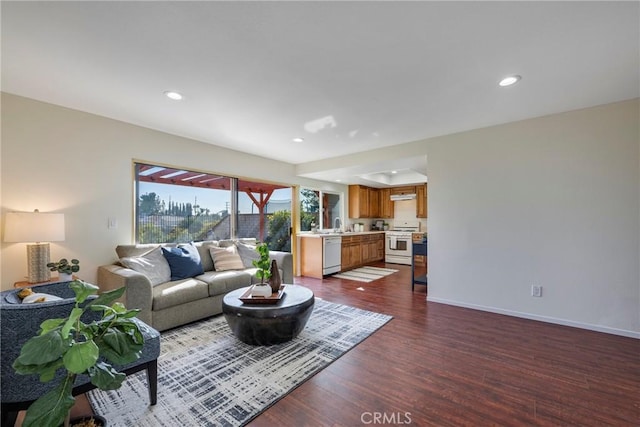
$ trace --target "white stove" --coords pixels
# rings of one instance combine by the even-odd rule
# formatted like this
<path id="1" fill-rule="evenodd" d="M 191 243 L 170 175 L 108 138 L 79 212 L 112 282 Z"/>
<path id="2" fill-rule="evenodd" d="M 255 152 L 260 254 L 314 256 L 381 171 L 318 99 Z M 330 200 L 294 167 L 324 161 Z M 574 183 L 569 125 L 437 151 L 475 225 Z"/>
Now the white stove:
<path id="1" fill-rule="evenodd" d="M 410 265 L 412 264 L 412 233 L 420 231 L 420 221 L 405 221 L 394 224 L 394 230 L 388 231 L 385 234 L 385 263 L 392 263 Z"/>

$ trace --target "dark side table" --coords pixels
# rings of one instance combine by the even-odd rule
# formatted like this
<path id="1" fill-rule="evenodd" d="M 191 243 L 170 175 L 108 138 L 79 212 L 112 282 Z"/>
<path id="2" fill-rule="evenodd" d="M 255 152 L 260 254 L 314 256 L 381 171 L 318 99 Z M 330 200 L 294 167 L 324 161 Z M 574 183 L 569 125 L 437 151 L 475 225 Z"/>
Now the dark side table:
<path id="1" fill-rule="evenodd" d="M 247 291 L 247 287 L 235 290 L 225 295 L 222 306 L 226 320 L 235 336 L 240 340 L 251 345 L 272 345 L 288 341 L 296 337 L 304 328 L 312 312 L 314 304 L 314 296 L 311 290 L 303 286 L 286 284 L 282 298 L 273 304 L 251 304 L 243 302 L 238 298 Z"/>
<path id="2" fill-rule="evenodd" d="M 427 274 L 415 276 L 415 255 L 427 256 L 427 244 L 426 240 L 422 242 L 412 242 L 412 262 L 411 266 L 412 270 L 412 292 L 416 284 L 421 285 L 427 285 Z"/>

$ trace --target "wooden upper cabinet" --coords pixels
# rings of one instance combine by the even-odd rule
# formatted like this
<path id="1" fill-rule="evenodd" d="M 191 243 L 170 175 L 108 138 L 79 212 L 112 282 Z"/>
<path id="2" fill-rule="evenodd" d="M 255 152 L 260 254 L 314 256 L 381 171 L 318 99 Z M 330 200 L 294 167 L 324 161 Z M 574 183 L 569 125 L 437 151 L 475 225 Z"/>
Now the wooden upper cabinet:
<path id="1" fill-rule="evenodd" d="M 375 188 L 368 188 L 369 206 L 369 218 L 379 218 L 380 214 L 379 189 Z"/>
<path id="2" fill-rule="evenodd" d="M 369 197 L 369 188 L 364 186 L 356 185 L 349 185 L 349 205 L 348 210 L 349 214 L 349 218 L 368 218 L 370 214 Z"/>
<path id="3" fill-rule="evenodd" d="M 379 190 L 379 218 L 394 218 L 394 202 L 390 199 L 391 193 L 391 188 L 384 188 Z"/>
<path id="4" fill-rule="evenodd" d="M 359 185 L 349 185 L 349 218 L 380 218 L 380 197 L 378 189 Z"/>
<path id="5" fill-rule="evenodd" d="M 414 186 L 408 186 L 385 188 L 380 189 L 357 185 L 349 185 L 349 218 L 357 219 L 360 218 L 381 218 L 385 219 L 394 217 L 394 203 L 391 199 L 391 195 L 395 195 L 416 194 L 417 203 L 416 206 L 416 217 L 421 218 L 427 218 L 427 183 Z"/>
<path id="6" fill-rule="evenodd" d="M 400 187 L 392 187 L 391 190 L 391 194 L 394 195 L 416 194 L 416 187 L 414 186 L 404 186 Z"/>
<path id="7" fill-rule="evenodd" d="M 416 186 L 416 216 L 419 218 L 428 218 L 428 207 L 427 188 L 427 184 L 425 184 Z"/>

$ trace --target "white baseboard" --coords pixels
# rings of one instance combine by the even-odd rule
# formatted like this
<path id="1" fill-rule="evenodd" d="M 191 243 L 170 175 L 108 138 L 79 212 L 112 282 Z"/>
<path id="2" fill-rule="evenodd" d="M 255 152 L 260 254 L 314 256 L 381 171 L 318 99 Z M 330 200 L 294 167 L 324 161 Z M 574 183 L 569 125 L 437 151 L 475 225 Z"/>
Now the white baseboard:
<path id="1" fill-rule="evenodd" d="M 493 307 L 490 307 L 462 302 L 432 297 L 427 296 L 427 301 L 473 309 L 511 316 L 550 323 L 573 327 L 622 336 L 633 338 L 640 339 L 640 332 L 632 331 L 585 323 L 545 316 L 538 315 Z"/>

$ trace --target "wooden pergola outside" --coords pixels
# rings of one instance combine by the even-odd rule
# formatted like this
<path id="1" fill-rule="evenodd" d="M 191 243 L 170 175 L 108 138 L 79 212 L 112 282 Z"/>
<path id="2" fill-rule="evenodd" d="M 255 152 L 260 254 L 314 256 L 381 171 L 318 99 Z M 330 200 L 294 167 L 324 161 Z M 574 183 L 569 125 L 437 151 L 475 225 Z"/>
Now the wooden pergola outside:
<path id="1" fill-rule="evenodd" d="M 231 177 L 210 174 L 206 173 L 186 171 L 185 170 L 141 164 L 137 164 L 138 170 L 138 180 L 146 182 L 184 186 L 218 190 L 231 190 Z M 275 190 L 289 188 L 289 186 L 272 184 L 238 179 L 238 191 L 244 192 L 258 209 L 259 217 L 259 240 L 264 241 L 265 237 L 265 227 L 264 214 L 266 206 Z"/>

